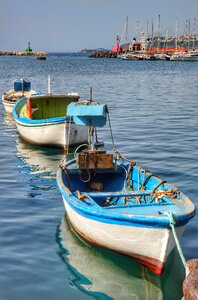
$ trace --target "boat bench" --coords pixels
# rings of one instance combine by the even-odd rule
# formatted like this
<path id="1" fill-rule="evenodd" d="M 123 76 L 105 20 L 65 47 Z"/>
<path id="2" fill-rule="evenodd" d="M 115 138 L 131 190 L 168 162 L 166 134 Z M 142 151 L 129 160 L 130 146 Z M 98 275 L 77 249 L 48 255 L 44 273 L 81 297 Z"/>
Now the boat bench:
<path id="1" fill-rule="evenodd" d="M 86 193 L 89 197 L 93 198 L 106 197 L 127 197 L 144 196 L 150 196 L 152 192 L 152 190 L 144 190 L 142 191 L 127 191 L 109 192 L 90 192 Z"/>

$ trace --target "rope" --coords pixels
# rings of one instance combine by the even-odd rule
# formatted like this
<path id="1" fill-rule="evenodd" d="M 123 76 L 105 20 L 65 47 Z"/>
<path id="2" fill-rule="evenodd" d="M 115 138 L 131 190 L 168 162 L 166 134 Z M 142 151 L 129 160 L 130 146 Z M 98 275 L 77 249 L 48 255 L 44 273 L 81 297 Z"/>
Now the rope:
<path id="1" fill-rule="evenodd" d="M 82 147 L 86 147 L 89 148 L 89 145 L 87 144 L 83 144 L 79 145 L 75 150 L 74 153 L 74 157 L 76 160 L 76 155 L 78 150 Z"/>
<path id="2" fill-rule="evenodd" d="M 71 123 L 71 115 L 69 121 L 66 120 L 65 123 L 66 132 L 65 137 L 65 145 L 64 149 L 65 151 L 65 155 L 66 157 L 69 151 L 69 144 L 70 140 L 69 142 L 70 137 Z"/>
<path id="3" fill-rule="evenodd" d="M 176 245 L 177 249 L 186 272 L 187 274 L 189 271 L 189 269 L 187 265 L 186 260 L 183 254 L 179 241 L 177 236 L 175 227 L 176 223 L 175 218 L 174 220 L 173 213 L 170 211 L 163 213 L 168 216 L 170 226 L 172 230 L 173 235 Z"/>
<path id="4" fill-rule="evenodd" d="M 109 125 L 111 136 L 113 148 L 114 151 L 116 151 L 115 144 L 114 145 L 114 140 L 112 130 L 110 119 L 110 115 L 108 110 L 107 114 Z"/>

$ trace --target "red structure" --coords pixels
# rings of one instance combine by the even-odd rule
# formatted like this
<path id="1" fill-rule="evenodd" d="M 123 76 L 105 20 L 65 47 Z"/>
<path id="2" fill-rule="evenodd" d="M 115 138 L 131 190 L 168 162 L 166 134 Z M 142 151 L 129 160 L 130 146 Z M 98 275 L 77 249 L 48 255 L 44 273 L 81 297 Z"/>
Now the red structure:
<path id="1" fill-rule="evenodd" d="M 117 52 L 115 53 L 122 52 L 122 47 L 120 45 L 120 39 L 118 35 L 116 38 L 116 43 L 114 47 L 112 47 L 112 52 Z"/>
<path id="2" fill-rule="evenodd" d="M 178 48 L 172 47 L 173 48 L 168 47 L 170 48 L 162 48 L 156 49 L 158 48 L 148 49 L 144 51 L 147 53 L 167 53 L 182 52 L 187 52 L 187 49 L 185 48 L 180 48 L 182 47 Z"/>

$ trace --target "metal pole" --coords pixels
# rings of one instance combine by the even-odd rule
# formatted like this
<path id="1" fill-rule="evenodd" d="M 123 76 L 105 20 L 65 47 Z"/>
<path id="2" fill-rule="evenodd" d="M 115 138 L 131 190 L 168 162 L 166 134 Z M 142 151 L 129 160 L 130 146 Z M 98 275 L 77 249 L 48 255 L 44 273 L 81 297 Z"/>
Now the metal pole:
<path id="1" fill-rule="evenodd" d="M 92 87 L 90 87 L 90 102 L 92 102 L 93 101 L 92 96 Z"/>
<path id="2" fill-rule="evenodd" d="M 51 92 L 51 78 L 49 74 L 48 76 L 48 94 L 52 93 Z"/>

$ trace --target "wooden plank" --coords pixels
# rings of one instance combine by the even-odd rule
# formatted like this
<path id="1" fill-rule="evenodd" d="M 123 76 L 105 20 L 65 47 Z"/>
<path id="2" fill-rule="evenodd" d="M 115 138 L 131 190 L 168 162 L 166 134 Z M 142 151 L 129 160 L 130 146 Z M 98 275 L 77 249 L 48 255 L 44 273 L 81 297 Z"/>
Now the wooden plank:
<path id="1" fill-rule="evenodd" d="M 152 192 L 152 190 L 146 190 L 142 191 L 127 191 L 111 192 L 91 192 L 87 193 L 88 196 L 96 198 L 103 197 L 122 197 L 127 196 L 131 197 L 140 196 L 150 196 L 150 195 Z"/>

